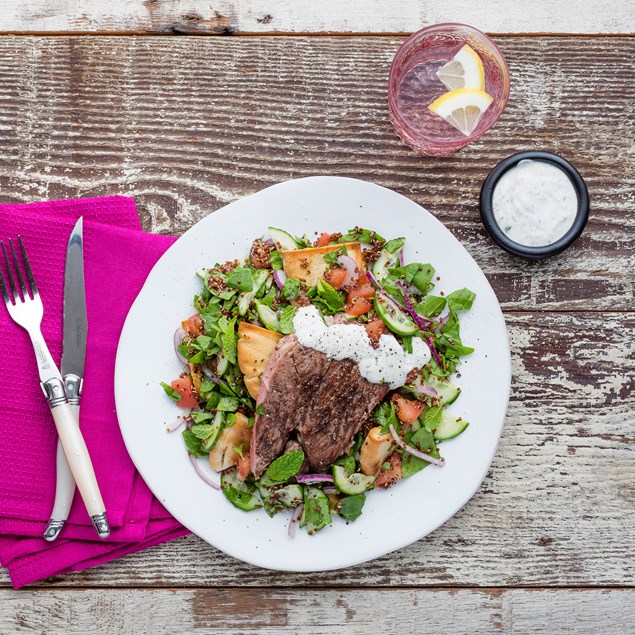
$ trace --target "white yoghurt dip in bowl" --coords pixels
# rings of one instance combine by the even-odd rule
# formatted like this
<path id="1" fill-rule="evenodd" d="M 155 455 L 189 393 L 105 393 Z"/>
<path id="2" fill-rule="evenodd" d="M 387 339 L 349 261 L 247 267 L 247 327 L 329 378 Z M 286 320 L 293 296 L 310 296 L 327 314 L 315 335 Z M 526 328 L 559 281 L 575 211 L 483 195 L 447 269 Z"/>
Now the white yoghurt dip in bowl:
<path id="1" fill-rule="evenodd" d="M 499 163 L 490 173 L 482 186 L 480 198 L 480 209 L 483 222 L 492 239 L 506 251 L 530 259 L 543 259 L 560 253 L 570 246 L 581 234 L 589 217 L 589 200 L 587 187 L 583 179 L 571 163 L 559 156 L 548 152 L 531 151 L 516 154 Z"/>

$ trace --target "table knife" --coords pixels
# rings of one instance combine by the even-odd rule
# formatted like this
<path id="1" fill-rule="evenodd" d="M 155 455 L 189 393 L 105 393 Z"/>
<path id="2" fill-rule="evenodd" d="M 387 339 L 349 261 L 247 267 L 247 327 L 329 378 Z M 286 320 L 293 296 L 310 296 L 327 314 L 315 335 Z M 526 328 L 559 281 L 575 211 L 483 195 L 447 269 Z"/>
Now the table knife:
<path id="1" fill-rule="evenodd" d="M 85 297 L 83 251 L 83 219 L 81 216 L 72 230 L 67 246 L 64 287 L 63 348 L 61 371 L 69 403 L 78 423 L 87 337 L 87 319 Z M 49 541 L 55 540 L 59 535 L 68 517 L 76 488 L 76 484 L 61 444 L 58 439 L 56 458 L 56 488 L 54 504 L 50 519 L 44 533 L 44 538 Z"/>

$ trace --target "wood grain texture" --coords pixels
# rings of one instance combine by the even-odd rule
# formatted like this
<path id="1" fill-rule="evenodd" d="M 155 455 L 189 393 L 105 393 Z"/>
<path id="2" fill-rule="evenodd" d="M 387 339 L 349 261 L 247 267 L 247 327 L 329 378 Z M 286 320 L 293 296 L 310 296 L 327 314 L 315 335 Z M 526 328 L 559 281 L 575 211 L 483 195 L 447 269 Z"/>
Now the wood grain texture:
<path id="1" fill-rule="evenodd" d="M 478 493 L 458 514 L 430 536 L 402 550 L 369 563 L 340 571 L 310 574 L 296 574 L 268 571 L 244 564 L 222 554 L 196 537 L 184 539 L 81 573 L 50 579 L 41 585 L 158 586 L 313 586 L 348 585 L 357 587 L 454 585 L 505 586 L 594 586 L 635 585 L 635 527 L 631 520 L 635 495 L 635 315 L 626 313 L 545 313 L 515 313 L 506 315 L 512 349 L 514 381 L 507 421 L 494 462 Z M 8 578 L 3 572 L 0 584 L 8 585 Z"/>
<path id="2" fill-rule="evenodd" d="M 633 0 L 618 0 L 612 3 L 598 3 L 591 0 L 577 0 L 573 2 L 553 2 L 549 0 L 534 0 L 530 8 L 513 0 L 486 0 L 476 3 L 469 0 L 452 0 L 441 3 L 429 0 L 350 0 L 343 2 L 336 0 L 323 0 L 317 3 L 312 0 L 252 0 L 243 3 L 230 0 L 217 0 L 212 3 L 204 0 L 85 0 L 80 3 L 55 0 L 3 0 L 0 10 L 0 32 L 114 32 L 224 34 L 240 32 L 272 33 L 289 32 L 348 32 L 379 33 L 412 32 L 427 24 L 454 22 L 472 24 L 488 32 L 505 33 L 633 33 L 635 29 Z"/>
<path id="3" fill-rule="evenodd" d="M 2 593 L 6 609 L 0 615 L 0 632 L 18 635 L 25 633 L 64 633 L 68 635 L 96 635 L 105 632 L 156 635 L 172 633 L 223 634 L 258 633 L 264 635 L 307 633 L 314 635 L 366 635 L 377 632 L 386 633 L 433 632 L 437 635 L 460 635 L 531 634 L 586 635 L 599 632 L 605 635 L 624 635 L 635 631 L 635 592 L 623 590 L 571 590 L 549 591 L 516 589 L 512 590 L 334 590 L 303 592 L 295 590 L 243 589 L 228 589 L 115 591 L 100 590 L 11 591 Z"/>
<path id="4" fill-rule="evenodd" d="M 499 38 L 511 67 L 512 95 L 507 112 L 491 132 L 462 152 L 442 158 L 421 157 L 404 147 L 393 133 L 387 116 L 386 81 L 389 64 L 401 39 L 383 38 L 106 38 L 5 38 L 0 41 L 0 200 L 7 202 L 120 193 L 136 196 L 146 230 L 179 233 L 220 206 L 282 180 L 318 174 L 333 174 L 370 180 L 400 192 L 427 207 L 457 235 L 489 277 L 504 308 L 518 310 L 634 310 L 635 261 L 635 38 Z M 589 184 L 592 208 L 591 220 L 579 242 L 564 255 L 544 262 L 528 263 L 494 249 L 478 218 L 478 196 L 482 180 L 496 163 L 512 153 L 529 149 L 554 150 L 573 161 Z"/>

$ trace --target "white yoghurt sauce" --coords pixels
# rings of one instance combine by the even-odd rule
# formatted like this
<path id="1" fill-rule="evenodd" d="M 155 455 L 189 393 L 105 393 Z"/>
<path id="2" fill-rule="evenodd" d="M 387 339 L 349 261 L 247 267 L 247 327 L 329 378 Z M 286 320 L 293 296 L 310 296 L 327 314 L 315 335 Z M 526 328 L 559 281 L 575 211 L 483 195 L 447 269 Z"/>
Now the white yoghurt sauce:
<path id="1" fill-rule="evenodd" d="M 429 361 L 431 356 L 428 347 L 421 338 L 416 337 L 412 339 L 412 353 L 406 353 L 393 335 L 382 334 L 377 348 L 373 348 L 364 326 L 356 324 L 342 324 L 326 325 L 316 307 L 309 306 L 298 309 L 293 321 L 296 335 L 300 344 L 321 352 L 335 360 L 351 359 L 358 363 L 360 374 L 368 381 L 375 384 L 388 383 L 392 390 L 404 385 L 408 374 L 412 369 L 421 367 Z"/>
<path id="2" fill-rule="evenodd" d="M 575 188 L 566 173 L 554 164 L 538 160 L 522 160 L 514 167 L 505 172 L 496 184 L 493 194 L 493 211 L 494 217 L 501 230 L 512 240 L 523 245 L 535 247 L 550 245 L 564 236 L 574 223 L 578 209 L 578 198 Z"/>

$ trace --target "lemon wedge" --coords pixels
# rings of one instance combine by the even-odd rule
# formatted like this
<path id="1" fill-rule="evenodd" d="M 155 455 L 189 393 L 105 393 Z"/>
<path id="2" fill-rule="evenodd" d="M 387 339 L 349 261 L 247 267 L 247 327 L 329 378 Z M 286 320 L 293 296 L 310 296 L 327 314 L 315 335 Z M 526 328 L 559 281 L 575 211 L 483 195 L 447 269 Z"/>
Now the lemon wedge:
<path id="1" fill-rule="evenodd" d="M 473 48 L 466 44 L 458 52 L 453 58 L 438 70 L 436 74 L 439 79 L 446 87 L 449 91 L 465 88 L 475 89 L 483 91 L 485 88 L 484 68 L 480 57 Z"/>
<path id="2" fill-rule="evenodd" d="M 457 90 L 448 91 L 428 106 L 429 110 L 436 114 L 467 136 L 471 134 L 477 126 L 482 116 L 490 106 L 493 100 L 489 94 L 481 90 L 464 88 Z"/>

